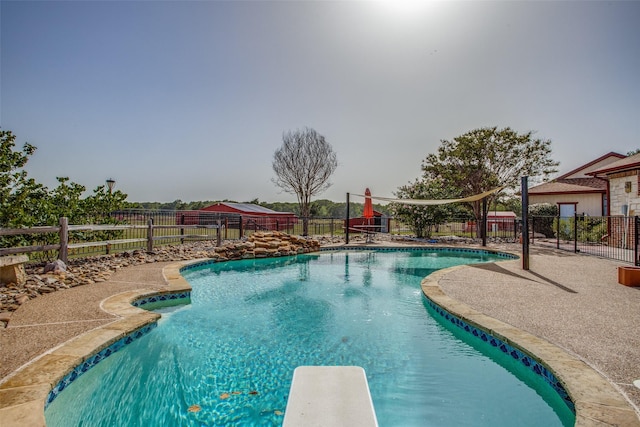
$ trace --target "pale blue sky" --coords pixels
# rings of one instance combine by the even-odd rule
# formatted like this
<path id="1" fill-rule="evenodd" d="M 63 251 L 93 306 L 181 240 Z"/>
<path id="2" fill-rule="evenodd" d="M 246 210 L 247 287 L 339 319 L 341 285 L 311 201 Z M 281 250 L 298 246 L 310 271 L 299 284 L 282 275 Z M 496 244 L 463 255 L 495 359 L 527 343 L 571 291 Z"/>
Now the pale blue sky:
<path id="1" fill-rule="evenodd" d="M 421 175 L 421 161 L 445 140 L 483 126 L 509 126 L 522 133 L 533 129 L 538 137 L 552 140 L 553 157 L 565 172 L 610 151 L 624 153 L 640 147 L 640 2 L 479 2 L 463 1 L 424 2 L 400 8 L 398 2 L 334 1 L 1 1 L 0 6 L 0 126 L 17 134 L 19 146 L 28 141 L 39 148 L 28 164 L 29 175 L 53 189 L 56 176 L 67 176 L 91 190 L 112 176 L 131 201 L 222 200 L 296 201 L 294 196 L 281 192 L 273 183 L 272 158 L 286 130 L 311 126 L 326 137 L 338 155 L 339 166 L 332 178 L 333 187 L 316 197 L 344 202 L 346 192 L 362 194 L 367 186 L 377 196 L 391 196 L 396 189 Z"/>

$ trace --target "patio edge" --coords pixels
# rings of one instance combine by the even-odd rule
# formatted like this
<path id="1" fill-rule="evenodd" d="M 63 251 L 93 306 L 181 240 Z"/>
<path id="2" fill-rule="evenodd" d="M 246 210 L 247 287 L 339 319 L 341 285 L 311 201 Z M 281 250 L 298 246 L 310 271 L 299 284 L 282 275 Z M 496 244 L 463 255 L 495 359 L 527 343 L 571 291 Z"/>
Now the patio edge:
<path id="1" fill-rule="evenodd" d="M 640 418 L 626 398 L 604 377 L 583 361 L 550 342 L 480 312 L 461 302 L 446 295 L 438 283 L 446 275 L 457 269 L 468 268 L 468 266 L 462 265 L 436 271 L 422 280 L 421 286 L 424 296 L 451 314 L 471 324 L 477 325 L 481 329 L 529 353 L 534 357 L 559 379 L 575 405 L 576 419 L 575 427 L 614 426 L 640 427 Z"/>

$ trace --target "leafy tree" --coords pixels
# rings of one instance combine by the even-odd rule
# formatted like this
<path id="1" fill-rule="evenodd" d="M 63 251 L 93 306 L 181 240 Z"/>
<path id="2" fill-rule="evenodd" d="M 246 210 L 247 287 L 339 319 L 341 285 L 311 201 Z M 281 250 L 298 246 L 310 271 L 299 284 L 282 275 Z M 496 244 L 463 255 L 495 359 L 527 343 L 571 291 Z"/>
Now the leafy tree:
<path id="1" fill-rule="evenodd" d="M 276 186 L 288 193 L 296 195 L 299 205 L 300 215 L 303 220 L 303 235 L 308 235 L 308 219 L 311 214 L 311 197 L 325 191 L 331 184 L 328 180 L 337 167 L 337 156 L 332 147 L 325 138 L 313 129 L 307 127 L 302 130 L 290 131 L 283 134 L 283 145 L 275 151 L 272 166 L 277 178 L 272 180 Z"/>
<path id="2" fill-rule="evenodd" d="M 465 197 L 484 192 L 499 186 L 506 186 L 507 191 L 515 191 L 519 188 L 521 176 L 546 179 L 557 170 L 558 162 L 551 160 L 551 140 L 533 139 L 533 132 L 520 134 L 510 128 L 486 127 L 470 131 L 451 140 L 442 140 L 437 154 L 429 154 L 423 162 L 422 167 L 424 180 L 439 179 L 457 190 L 456 196 Z M 480 219 L 487 212 L 482 212 L 482 201 L 472 202 L 473 213 L 476 219 Z M 497 195 L 488 198 L 488 206 Z"/>
<path id="3" fill-rule="evenodd" d="M 493 210 L 500 211 L 513 211 L 517 216 L 521 216 L 522 210 L 522 205 L 521 196 L 514 194 L 509 194 L 505 195 L 501 194 L 498 196 L 498 200 L 494 201 Z"/>
<path id="4" fill-rule="evenodd" d="M 115 224 L 119 222 L 117 212 L 128 207 L 128 203 L 126 201 L 127 195 L 119 190 L 113 191 L 109 190 L 106 185 L 102 185 L 95 188 L 92 195 L 86 197 L 83 201 L 83 213 L 85 218 L 85 222 L 93 224 Z"/>
<path id="5" fill-rule="evenodd" d="M 11 131 L 0 130 L 0 228 L 16 228 L 49 225 L 57 225 L 60 217 L 67 217 L 70 224 L 97 224 L 114 223 L 118 220 L 109 214 L 123 208 L 127 205 L 126 199 L 127 195 L 119 191 L 113 192 L 107 191 L 106 186 L 97 187 L 91 196 L 82 199 L 86 187 L 70 181 L 68 177 L 58 177 L 58 186 L 52 191 L 27 176 L 27 172 L 23 169 L 30 157 L 36 151 L 36 147 L 26 142 L 20 151 L 14 151 L 16 137 Z M 54 234 L 42 234 L 40 235 L 29 235 L 7 236 L 0 238 L 0 243 L 4 246 L 14 246 L 35 244 L 54 243 L 57 238 Z M 72 237 L 79 240 L 92 239 L 97 235 L 85 236 L 76 232 Z M 114 237 L 105 235 L 101 238 L 109 238 Z"/>
<path id="6" fill-rule="evenodd" d="M 460 208 L 452 204 L 430 205 L 418 205 L 412 204 L 392 203 L 392 210 L 394 215 L 410 226 L 418 238 L 429 237 L 436 227 L 455 215 Z M 396 193 L 397 197 L 403 199 L 423 199 L 427 200 L 438 199 L 446 199 L 452 197 L 452 189 L 447 187 L 440 179 L 434 179 L 429 181 L 425 180 L 417 180 L 411 184 L 400 187 Z"/>
<path id="7" fill-rule="evenodd" d="M 38 211 L 33 208 L 39 206 L 43 196 L 46 192 L 46 188 L 27 177 L 27 173 L 22 169 L 26 164 L 30 156 L 36 151 L 36 147 L 26 142 L 20 151 L 14 151 L 16 137 L 12 132 L 0 129 L 0 227 L 14 227 L 35 225 L 39 222 Z"/>
<path id="8" fill-rule="evenodd" d="M 70 182 L 68 177 L 57 177 L 58 185 L 49 195 L 49 205 L 47 211 L 49 217 L 47 223 L 50 224 L 56 223 L 60 217 L 67 217 L 70 224 L 83 224 L 85 219 L 84 205 L 82 199 L 82 194 L 86 191 L 86 187 L 74 182 Z"/>

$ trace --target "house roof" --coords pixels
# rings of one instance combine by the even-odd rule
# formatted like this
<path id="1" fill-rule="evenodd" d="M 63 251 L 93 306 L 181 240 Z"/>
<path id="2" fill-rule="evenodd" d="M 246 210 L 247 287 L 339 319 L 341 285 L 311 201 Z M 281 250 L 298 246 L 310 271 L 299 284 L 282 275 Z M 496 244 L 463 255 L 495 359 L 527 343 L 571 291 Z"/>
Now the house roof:
<path id="1" fill-rule="evenodd" d="M 567 194 L 568 193 L 606 193 L 606 181 L 598 178 L 571 178 L 569 179 L 558 179 L 531 188 L 528 192 L 531 195 Z"/>
<path id="2" fill-rule="evenodd" d="M 259 205 L 247 203 L 236 203 L 224 202 L 219 204 L 228 206 L 245 212 L 252 213 L 281 213 L 265 207 Z"/>
<path id="3" fill-rule="evenodd" d="M 528 193 L 532 195 L 576 194 L 583 193 L 606 193 L 607 184 L 606 180 L 597 177 L 599 171 L 610 168 L 615 165 L 625 161 L 629 158 L 617 152 L 609 152 L 573 170 L 558 177 L 552 181 L 530 188 Z M 638 160 L 640 166 L 640 156 Z"/>
<path id="4" fill-rule="evenodd" d="M 579 167 L 556 178 L 556 180 L 567 179 L 574 175 L 581 173 L 584 175 L 591 175 L 589 169 L 592 168 L 600 163 L 604 163 L 606 164 L 597 168 L 599 169 L 602 167 L 610 165 L 612 163 L 617 161 L 617 159 L 623 159 L 627 157 L 622 154 L 614 152 L 610 152 L 594 160 Z"/>
<path id="5" fill-rule="evenodd" d="M 221 202 L 204 208 L 202 210 L 214 210 L 216 206 L 225 206 L 248 214 L 275 215 L 294 215 L 290 212 L 281 212 L 270 209 L 256 204 L 245 203 Z"/>
<path id="6" fill-rule="evenodd" d="M 611 173 L 620 172 L 628 170 L 640 169 L 640 153 L 633 155 L 617 161 L 595 170 L 588 173 L 589 175 L 598 176 L 604 176 Z"/>

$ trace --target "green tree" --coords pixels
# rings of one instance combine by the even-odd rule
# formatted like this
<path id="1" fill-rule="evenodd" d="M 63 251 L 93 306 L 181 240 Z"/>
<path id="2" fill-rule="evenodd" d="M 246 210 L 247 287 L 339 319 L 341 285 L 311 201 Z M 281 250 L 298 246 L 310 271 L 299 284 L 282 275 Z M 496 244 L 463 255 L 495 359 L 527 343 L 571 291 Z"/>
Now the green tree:
<path id="1" fill-rule="evenodd" d="M 410 225 L 417 238 L 430 237 L 435 228 L 456 214 L 460 208 L 452 204 L 428 205 L 407 204 L 399 203 L 392 203 L 391 208 L 394 215 L 405 223 Z M 396 193 L 396 196 L 401 199 L 420 199 L 429 200 L 446 199 L 451 198 L 452 193 L 452 189 L 447 187 L 444 182 L 437 178 L 429 181 L 425 180 L 417 180 L 411 184 L 400 187 Z"/>
<path id="2" fill-rule="evenodd" d="M 36 147 L 28 143 L 24 144 L 21 150 L 14 151 L 16 137 L 12 132 L 0 129 L 0 227 L 16 227 L 37 225 L 40 220 L 39 208 L 47 191 L 46 188 L 27 176 L 27 172 L 23 168 L 32 154 L 36 151 Z"/>
<path id="3" fill-rule="evenodd" d="M 303 235 L 308 235 L 308 220 L 311 214 L 311 197 L 321 193 L 331 185 L 329 179 L 337 167 L 337 156 L 332 147 L 323 136 L 313 129 L 309 128 L 286 132 L 283 136 L 283 145 L 274 154 L 272 165 L 276 178 L 272 180 L 276 186 L 288 193 L 296 195 L 303 223 Z"/>
<path id="4" fill-rule="evenodd" d="M 86 187 L 74 182 L 70 182 L 68 177 L 57 177 L 58 185 L 54 190 L 50 192 L 47 213 L 48 215 L 47 224 L 54 224 L 58 222 L 60 217 L 67 217 L 70 224 L 82 224 L 85 220 L 85 207 L 81 197 L 86 190 Z"/>
<path id="5" fill-rule="evenodd" d="M 126 199 L 127 195 L 119 191 L 112 192 L 101 186 L 95 189 L 93 195 L 83 198 L 86 188 L 82 185 L 69 181 L 69 177 L 58 177 L 58 186 L 52 191 L 28 177 L 24 167 L 36 150 L 35 146 L 26 142 L 21 150 L 14 150 L 16 138 L 12 131 L 0 130 L 0 228 L 17 228 L 50 225 L 58 225 L 60 217 L 67 217 L 70 224 L 95 224 L 114 223 L 118 220 L 109 214 L 124 208 L 127 204 Z M 55 243 L 56 236 L 49 234 L 8 236 L 0 239 L 2 246 L 12 246 L 48 243 Z M 81 233 L 76 233 L 71 237 L 82 240 L 86 237 Z M 96 238 L 95 234 L 85 238 Z"/>
<path id="6" fill-rule="evenodd" d="M 551 141 L 533 138 L 533 131 L 521 134 L 509 128 L 486 127 L 470 131 L 451 140 L 442 140 L 437 154 L 429 154 L 423 162 L 422 167 L 424 180 L 439 179 L 457 190 L 456 196 L 465 197 L 481 193 L 500 186 L 505 186 L 508 191 L 514 192 L 519 188 L 521 175 L 544 180 L 557 171 L 558 162 L 551 160 Z M 471 204 L 475 218 L 479 219 L 487 212 L 482 212 L 482 201 L 476 201 Z M 493 201 L 494 196 L 489 197 L 487 207 Z"/>
<path id="7" fill-rule="evenodd" d="M 498 200 L 494 201 L 494 204 L 492 210 L 501 211 L 513 211 L 517 216 L 521 216 L 522 212 L 522 203 L 520 195 L 514 194 L 505 194 L 507 195 L 500 194 Z"/>
<path id="8" fill-rule="evenodd" d="M 106 185 L 102 185 L 95 188 L 92 195 L 88 196 L 83 200 L 82 210 L 85 218 L 84 221 L 91 224 L 116 224 L 120 222 L 117 215 L 118 212 L 129 206 L 126 200 L 128 196 L 119 190 L 113 191 L 109 190 Z"/>

